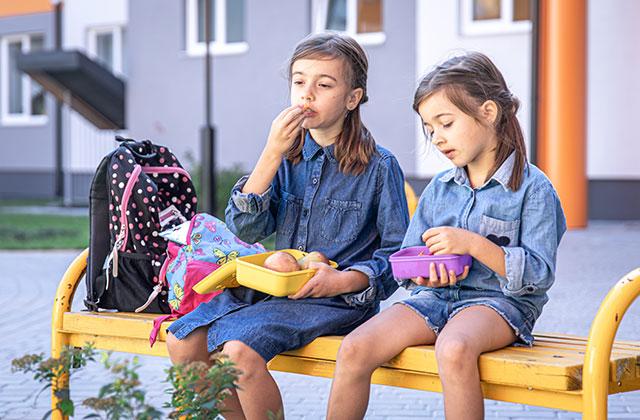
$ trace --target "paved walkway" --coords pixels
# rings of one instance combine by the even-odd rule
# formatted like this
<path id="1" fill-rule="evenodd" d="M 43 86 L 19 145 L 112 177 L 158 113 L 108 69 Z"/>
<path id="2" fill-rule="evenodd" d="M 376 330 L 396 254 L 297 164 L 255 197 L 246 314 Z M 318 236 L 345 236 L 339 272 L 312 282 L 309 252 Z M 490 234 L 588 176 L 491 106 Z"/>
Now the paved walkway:
<path id="1" fill-rule="evenodd" d="M 0 419 L 41 419 L 49 404 L 49 394 L 45 390 L 34 407 L 33 396 L 42 388 L 25 375 L 10 373 L 10 360 L 26 353 L 49 352 L 51 303 L 61 275 L 77 251 L 55 251 L 51 252 L 0 252 L 0 272 L 3 288 L 0 294 L 0 329 L 3 338 L 0 347 Z M 587 335 L 590 323 L 607 291 L 621 276 L 640 265 L 640 222 L 592 222 L 588 229 L 572 231 L 565 236 L 559 252 L 558 279 L 550 293 L 550 299 L 535 330 Z M 374 385 L 367 419 L 443 419 L 442 399 L 439 394 Z M 323 419 L 330 380 L 275 372 L 274 376 L 282 389 L 287 419 Z M 579 414 L 486 400 L 486 417 L 505 419 L 578 419 Z M 163 382 L 168 361 L 162 358 L 141 357 L 141 379 L 147 388 L 150 401 L 159 408 L 168 399 Z M 102 367 L 92 367 L 72 379 L 72 396 L 78 405 L 85 398 L 96 395 L 100 386 L 106 382 Z M 609 397 L 610 419 L 640 419 L 640 392 Z M 619 329 L 618 339 L 640 340 L 640 306 L 637 302 L 627 313 Z M 78 290 L 74 307 L 79 310 L 84 290 Z M 82 418 L 88 411 L 79 409 L 75 418 Z M 401 299 L 403 293 L 397 292 L 391 300 Z M 117 355 L 123 358 L 131 358 L 131 355 Z"/>

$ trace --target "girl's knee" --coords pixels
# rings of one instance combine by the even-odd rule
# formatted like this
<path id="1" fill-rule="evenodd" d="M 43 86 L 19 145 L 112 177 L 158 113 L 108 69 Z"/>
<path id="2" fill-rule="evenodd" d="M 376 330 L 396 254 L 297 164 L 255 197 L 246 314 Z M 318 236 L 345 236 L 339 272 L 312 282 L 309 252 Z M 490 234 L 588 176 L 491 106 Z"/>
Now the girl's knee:
<path id="1" fill-rule="evenodd" d="M 257 374 L 267 370 L 266 362 L 259 353 L 243 342 L 237 341 L 229 341 L 224 344 L 222 351 L 235 365 L 242 373 L 239 379 L 240 382 L 251 380 Z"/>
<path id="2" fill-rule="evenodd" d="M 183 342 L 175 337 L 171 332 L 167 332 L 166 344 L 169 355 L 172 363 L 177 364 L 187 363 L 189 362 L 187 353 Z"/>
<path id="3" fill-rule="evenodd" d="M 358 335 L 347 335 L 343 340 L 340 346 L 337 357 L 337 363 L 343 367 L 352 370 L 369 370 L 370 366 L 367 349 L 371 349 L 371 344 L 366 336 Z"/>
<path id="4" fill-rule="evenodd" d="M 436 358 L 439 368 L 443 370 L 453 370 L 468 369 L 470 364 L 477 364 L 478 355 L 476 351 L 475 347 L 468 337 L 460 336 L 454 336 L 452 337 L 440 337 L 436 342 L 435 346 L 436 354 Z"/>
<path id="5" fill-rule="evenodd" d="M 194 337 L 188 337 L 182 340 L 177 338 L 169 331 L 166 338 L 166 344 L 170 359 L 173 364 L 183 364 L 198 361 L 208 361 L 209 354 L 207 349 L 206 342 L 203 343 Z"/>

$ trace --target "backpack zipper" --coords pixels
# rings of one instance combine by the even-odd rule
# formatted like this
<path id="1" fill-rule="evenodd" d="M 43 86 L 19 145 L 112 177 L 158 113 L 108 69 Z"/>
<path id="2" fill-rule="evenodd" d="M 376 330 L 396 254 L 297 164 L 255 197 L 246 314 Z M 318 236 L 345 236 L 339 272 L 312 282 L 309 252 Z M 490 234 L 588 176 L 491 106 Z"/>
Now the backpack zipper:
<path id="1" fill-rule="evenodd" d="M 118 278 L 118 251 L 123 250 L 125 245 L 128 234 L 128 223 L 126 214 L 128 203 L 133 187 L 137 181 L 140 173 L 142 169 L 140 165 L 135 165 L 131 176 L 127 182 L 122 197 L 122 201 L 120 204 L 120 221 L 121 229 L 110 253 L 109 254 L 106 265 L 106 283 L 105 290 L 108 290 L 110 281 L 109 267 L 111 267 L 113 277 Z"/>
<path id="2" fill-rule="evenodd" d="M 132 173 L 126 185 L 124 190 L 120 207 L 121 213 L 120 218 L 121 230 L 117 238 L 113 248 L 107 259 L 106 278 L 106 283 L 105 290 L 108 290 L 110 277 L 109 274 L 109 266 L 112 265 L 112 273 L 114 278 L 118 277 L 118 251 L 124 251 L 128 237 L 128 222 L 126 213 L 131 193 L 135 184 L 138 180 L 141 172 L 154 174 L 155 173 L 178 173 L 185 176 L 190 179 L 191 178 L 188 172 L 182 168 L 174 167 L 143 167 L 140 165 L 135 165 Z M 158 282 L 144 305 L 136 309 L 136 313 L 146 309 L 157 296 L 161 292 L 162 282 Z"/>

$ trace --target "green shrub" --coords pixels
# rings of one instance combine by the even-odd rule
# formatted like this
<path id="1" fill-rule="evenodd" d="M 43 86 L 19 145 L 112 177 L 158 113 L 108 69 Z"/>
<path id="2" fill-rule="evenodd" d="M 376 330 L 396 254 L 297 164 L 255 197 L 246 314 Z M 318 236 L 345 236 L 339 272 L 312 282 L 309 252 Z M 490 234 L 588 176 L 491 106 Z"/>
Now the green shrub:
<path id="1" fill-rule="evenodd" d="M 184 418 L 190 420 L 215 418 L 223 413 L 221 403 L 237 386 L 235 382 L 240 373 L 227 358 L 218 353 L 211 356 L 211 364 L 200 362 L 194 362 L 184 365 L 174 365 L 168 369 L 168 382 L 172 385 L 171 394 L 171 402 L 165 406 L 174 408 L 169 417 L 173 419 Z"/>
<path id="2" fill-rule="evenodd" d="M 59 399 L 55 410 L 59 411 L 63 416 L 73 416 L 74 412 L 74 404 L 70 397 L 68 381 L 72 375 L 87 365 L 88 361 L 95 361 L 95 351 L 91 345 L 87 345 L 82 348 L 65 348 L 61 353 L 60 357 L 56 358 L 44 358 L 44 354 L 31 354 L 12 360 L 12 372 L 33 373 L 34 379 L 44 385 L 34 399 L 34 405 L 40 394 L 45 390 L 51 388 L 55 396 Z M 55 409 L 52 409 L 45 413 L 44 418 L 49 417 Z"/>
<path id="3" fill-rule="evenodd" d="M 97 412 L 84 418 L 103 418 L 113 420 L 127 419 L 144 420 L 154 420 L 163 418 L 164 414 L 145 402 L 145 392 L 141 385 L 137 371 L 140 366 L 137 357 L 133 357 L 133 361 L 111 361 L 109 353 L 103 353 L 102 360 L 103 366 L 110 371 L 114 378 L 112 382 L 102 386 L 97 397 L 85 399 L 83 405 Z M 99 414 L 104 412 L 104 417 Z"/>
<path id="4" fill-rule="evenodd" d="M 215 190 L 216 198 L 215 202 L 216 206 L 215 216 L 224 221 L 224 211 L 227 205 L 230 195 L 231 190 L 240 177 L 247 173 L 238 163 L 229 168 L 216 171 L 216 188 Z M 184 159 L 187 163 L 188 169 L 200 200 L 202 196 L 201 191 L 201 174 L 202 168 L 200 162 L 196 161 L 192 153 L 187 152 Z"/>
<path id="5" fill-rule="evenodd" d="M 227 358 L 215 353 L 211 358 L 211 365 L 201 362 L 171 366 L 167 371 L 166 381 L 172 386 L 167 392 L 171 395 L 171 401 L 164 406 L 173 409 L 169 416 L 171 418 L 202 419 L 213 418 L 222 413 L 221 403 L 236 387 L 236 380 L 240 373 Z M 154 420 L 163 418 L 164 414 L 145 401 L 146 394 L 137 374 L 139 366 L 138 358 L 134 357 L 132 363 L 127 360 L 111 361 L 109 353 L 102 353 L 102 364 L 111 373 L 113 380 L 100 388 L 98 396 L 84 400 L 82 404 L 95 412 L 84 417 L 111 420 L 132 419 L 139 420 Z M 96 352 L 90 344 L 82 348 L 64 348 L 59 358 L 51 358 L 45 359 L 44 354 L 31 354 L 12 360 L 12 372 L 32 373 L 35 380 L 45 385 L 35 397 L 34 403 L 43 391 L 50 388 L 59 400 L 56 409 L 63 416 L 74 416 L 75 406 L 70 397 L 68 382 L 70 376 L 86 366 L 91 361 L 95 361 Z M 43 418 L 51 417 L 53 409 L 46 412 Z"/>
<path id="6" fill-rule="evenodd" d="M 248 174 L 241 166 L 237 164 L 230 168 L 218 171 L 216 179 L 216 207 L 215 216 L 224 221 L 225 217 L 224 212 L 230 197 L 230 193 L 234 185 L 242 176 Z M 195 187 L 197 192 L 200 193 L 200 188 L 201 181 L 200 177 L 201 169 L 201 165 L 195 159 L 191 153 L 186 153 L 186 160 Z M 260 242 L 269 250 L 275 249 L 275 235 L 271 235 Z M 199 193 L 197 197 L 202 197 Z"/>

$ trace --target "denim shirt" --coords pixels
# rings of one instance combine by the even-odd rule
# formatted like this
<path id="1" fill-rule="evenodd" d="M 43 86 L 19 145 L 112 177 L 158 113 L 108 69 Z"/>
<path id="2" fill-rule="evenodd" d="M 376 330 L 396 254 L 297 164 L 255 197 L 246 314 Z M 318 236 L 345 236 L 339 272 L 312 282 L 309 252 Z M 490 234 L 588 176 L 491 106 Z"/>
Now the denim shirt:
<path id="1" fill-rule="evenodd" d="M 347 175 L 340 171 L 333 151 L 334 145 L 322 148 L 308 134 L 302 149 L 302 160 L 295 165 L 284 158 L 270 187 L 263 194 L 245 193 L 240 192 L 248 177 L 242 177 L 234 187 L 226 211 L 226 221 L 229 228 L 242 240 L 251 243 L 261 240 L 276 232 L 276 249 L 296 248 L 303 251 L 319 251 L 338 263 L 339 269 L 356 270 L 365 274 L 369 279 L 369 287 L 362 291 L 341 295 L 350 306 L 364 306 L 375 305 L 390 296 L 399 287 L 393 278 L 388 259 L 389 255 L 399 250 L 408 225 L 409 219 L 404 188 L 404 177 L 396 158 L 379 145 L 364 172 L 359 175 Z"/>
<path id="2" fill-rule="evenodd" d="M 475 189 L 471 187 L 466 172 L 463 168 L 455 168 L 438 174 L 424 190 L 419 201 L 418 206 L 401 247 L 424 245 L 420 238 L 423 232 L 432 227 L 449 226 L 461 228 L 480 234 L 503 248 L 505 255 L 506 276 L 501 276 L 474 258 L 468 277 L 452 287 L 499 291 L 527 307 L 536 319 L 540 314 L 543 306 L 548 300 L 547 292 L 554 282 L 555 275 L 557 248 L 566 229 L 566 223 L 559 199 L 549 179 L 535 165 L 529 164 L 525 167 L 522 185 L 517 191 L 509 190 L 508 185 L 516 155 L 512 153 L 484 185 Z M 410 290 L 417 286 L 408 279 L 398 279 L 400 284 Z"/>

